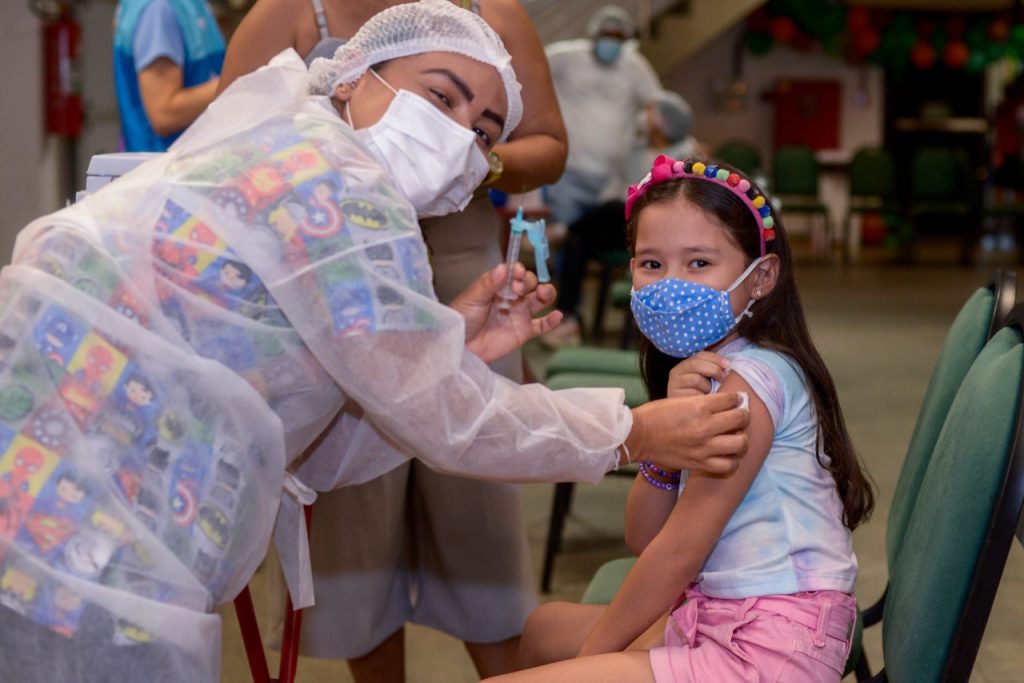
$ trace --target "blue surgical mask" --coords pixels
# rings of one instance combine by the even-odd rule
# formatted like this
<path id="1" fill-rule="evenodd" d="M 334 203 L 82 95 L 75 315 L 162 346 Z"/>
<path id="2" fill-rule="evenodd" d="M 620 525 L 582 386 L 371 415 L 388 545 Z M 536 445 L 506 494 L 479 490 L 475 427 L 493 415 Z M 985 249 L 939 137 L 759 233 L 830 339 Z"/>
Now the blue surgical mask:
<path id="1" fill-rule="evenodd" d="M 728 295 L 740 285 L 761 261 L 763 257 L 757 259 L 724 291 L 700 284 L 676 278 L 665 278 L 631 292 L 631 309 L 638 328 L 663 353 L 676 358 L 686 358 L 722 340 L 744 317 L 749 316 L 754 299 L 750 300 L 739 316 L 734 317 Z"/>
<path id="2" fill-rule="evenodd" d="M 598 38 L 595 44 L 595 54 L 598 60 L 606 64 L 611 64 L 618 60 L 621 53 L 622 45 L 622 41 L 614 38 Z"/>

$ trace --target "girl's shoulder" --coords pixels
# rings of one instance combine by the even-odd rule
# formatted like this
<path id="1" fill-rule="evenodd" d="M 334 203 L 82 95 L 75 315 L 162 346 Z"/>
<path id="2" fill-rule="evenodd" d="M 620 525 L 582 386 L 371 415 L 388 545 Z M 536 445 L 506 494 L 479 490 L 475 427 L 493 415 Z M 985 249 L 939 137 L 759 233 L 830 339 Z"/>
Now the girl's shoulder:
<path id="1" fill-rule="evenodd" d="M 732 342 L 717 352 L 730 359 L 730 371 L 739 374 L 766 405 L 775 425 L 779 427 L 788 422 L 787 415 L 794 410 L 798 412 L 806 404 L 808 399 L 804 374 L 794 360 L 786 353 L 752 343 L 745 339 Z"/>

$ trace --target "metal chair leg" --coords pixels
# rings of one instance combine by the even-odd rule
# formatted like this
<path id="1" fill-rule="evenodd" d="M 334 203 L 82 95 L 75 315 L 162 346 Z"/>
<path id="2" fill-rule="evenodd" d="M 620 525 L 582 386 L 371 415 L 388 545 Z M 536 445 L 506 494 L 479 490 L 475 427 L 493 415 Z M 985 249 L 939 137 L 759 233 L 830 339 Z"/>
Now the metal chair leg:
<path id="1" fill-rule="evenodd" d="M 574 486 L 573 482 L 561 482 L 556 484 L 552 505 L 548 534 L 542 570 L 541 585 L 541 592 L 546 593 L 550 592 L 550 588 L 555 556 L 560 551 L 564 521 L 570 509 Z"/>
<path id="2" fill-rule="evenodd" d="M 254 683 L 270 683 L 269 670 L 261 639 L 250 592 L 247 585 L 234 600 L 234 604 L 250 669 L 253 676 Z"/>

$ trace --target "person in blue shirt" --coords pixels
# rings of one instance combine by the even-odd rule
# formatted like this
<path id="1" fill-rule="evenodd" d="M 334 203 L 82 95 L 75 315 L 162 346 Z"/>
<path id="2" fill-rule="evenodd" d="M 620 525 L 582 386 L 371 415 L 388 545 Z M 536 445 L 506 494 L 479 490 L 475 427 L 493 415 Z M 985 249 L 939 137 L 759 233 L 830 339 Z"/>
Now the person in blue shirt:
<path id="1" fill-rule="evenodd" d="M 115 19 L 114 46 L 115 81 L 124 146 L 127 151 L 164 151 L 202 112 L 215 97 L 225 52 L 225 41 L 206 0 L 119 0 Z"/>

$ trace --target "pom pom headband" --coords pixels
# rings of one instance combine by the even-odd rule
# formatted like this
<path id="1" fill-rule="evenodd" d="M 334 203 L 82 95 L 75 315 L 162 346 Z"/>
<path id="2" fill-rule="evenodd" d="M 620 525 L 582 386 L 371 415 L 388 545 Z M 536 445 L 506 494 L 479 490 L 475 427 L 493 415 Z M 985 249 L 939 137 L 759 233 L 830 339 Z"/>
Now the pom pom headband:
<path id="1" fill-rule="evenodd" d="M 723 168 L 719 169 L 716 165 L 687 159 L 679 161 L 660 154 L 654 161 L 650 172 L 640 181 L 628 189 L 625 212 L 626 220 L 630 218 L 634 204 L 650 187 L 672 179 L 681 178 L 694 178 L 713 182 L 728 189 L 743 201 L 752 212 L 759 226 L 760 238 L 760 252 L 763 257 L 766 252 L 766 242 L 775 239 L 775 221 L 772 215 L 770 202 L 748 180 L 737 173 Z"/>

